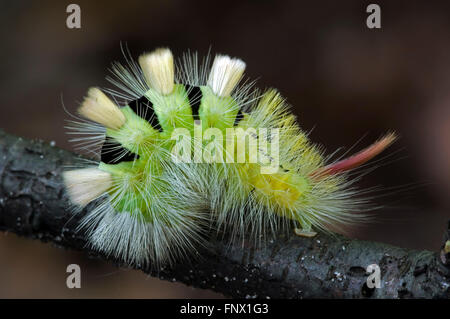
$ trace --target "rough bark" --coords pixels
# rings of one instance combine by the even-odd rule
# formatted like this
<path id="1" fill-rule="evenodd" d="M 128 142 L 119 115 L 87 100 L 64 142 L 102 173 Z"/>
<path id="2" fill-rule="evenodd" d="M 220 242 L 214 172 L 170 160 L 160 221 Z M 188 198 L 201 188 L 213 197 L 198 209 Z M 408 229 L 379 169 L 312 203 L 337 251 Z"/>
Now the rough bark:
<path id="1" fill-rule="evenodd" d="M 450 258 L 449 253 L 409 250 L 380 243 L 350 239 L 339 235 L 333 236 L 320 234 L 314 238 L 301 238 L 294 235 L 286 237 L 281 236 L 261 248 L 255 249 L 244 245 L 228 246 L 218 239 L 211 239 L 212 250 L 201 252 L 199 259 L 188 262 L 181 262 L 156 274 L 149 267 L 141 270 L 154 276 L 171 281 L 178 281 L 197 287 L 210 289 L 232 297 L 269 298 L 450 298 Z M 75 164 L 81 157 L 39 141 L 32 141 L 12 136 L 0 131 L 0 230 L 13 232 L 19 235 L 54 243 L 62 247 L 81 250 L 92 256 L 109 260 L 120 266 L 125 266 L 88 248 L 82 232 L 74 231 L 80 216 L 70 215 L 69 206 L 60 177 L 65 166 Z M 381 289 L 368 289 L 366 282 L 367 276 L 366 267 L 371 264 L 378 264 L 381 270 Z M 445 242 L 450 234 L 446 233 Z"/>

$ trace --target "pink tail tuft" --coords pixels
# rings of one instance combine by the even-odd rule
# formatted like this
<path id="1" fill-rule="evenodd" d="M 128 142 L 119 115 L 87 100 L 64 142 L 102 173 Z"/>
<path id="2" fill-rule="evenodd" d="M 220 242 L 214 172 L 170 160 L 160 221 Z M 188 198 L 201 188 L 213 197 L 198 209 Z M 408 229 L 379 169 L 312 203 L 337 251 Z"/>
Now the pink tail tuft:
<path id="1" fill-rule="evenodd" d="M 359 166 L 367 162 L 379 154 L 394 142 L 397 138 L 395 133 L 390 133 L 385 136 L 368 147 L 357 153 L 349 157 L 337 162 L 331 164 L 317 170 L 310 175 L 315 178 L 318 178 L 326 176 L 333 175 L 350 170 Z"/>

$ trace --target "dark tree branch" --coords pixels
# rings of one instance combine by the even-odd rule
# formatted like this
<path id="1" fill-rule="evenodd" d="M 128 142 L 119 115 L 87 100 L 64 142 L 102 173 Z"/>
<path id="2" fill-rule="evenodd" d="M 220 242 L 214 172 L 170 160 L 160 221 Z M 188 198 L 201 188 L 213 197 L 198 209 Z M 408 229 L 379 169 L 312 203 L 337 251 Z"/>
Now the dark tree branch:
<path id="1" fill-rule="evenodd" d="M 232 297 L 308 298 L 312 297 L 329 298 L 450 298 L 450 257 L 444 245 L 440 253 L 404 249 L 380 243 L 349 239 L 339 235 L 331 236 L 320 234 L 312 239 L 293 236 L 285 237 L 281 236 L 263 248 L 256 249 L 238 246 L 228 247 L 219 240 L 211 240 L 212 250 L 201 253 L 201 258 L 190 263 L 182 262 L 157 274 L 148 269 L 140 269 L 147 273 L 171 281 L 180 281 L 189 285 L 213 290 Z M 68 210 L 68 203 L 60 177 L 64 166 L 76 163 L 79 157 L 71 153 L 39 141 L 32 141 L 12 136 L 0 131 L 0 230 L 13 232 L 19 235 L 51 242 L 64 247 L 81 250 L 93 256 L 107 258 L 86 248 L 83 234 L 74 232 L 79 217 L 72 218 Z M 366 267 L 371 264 L 378 264 L 381 270 L 381 289 L 369 289 L 366 284 Z"/>

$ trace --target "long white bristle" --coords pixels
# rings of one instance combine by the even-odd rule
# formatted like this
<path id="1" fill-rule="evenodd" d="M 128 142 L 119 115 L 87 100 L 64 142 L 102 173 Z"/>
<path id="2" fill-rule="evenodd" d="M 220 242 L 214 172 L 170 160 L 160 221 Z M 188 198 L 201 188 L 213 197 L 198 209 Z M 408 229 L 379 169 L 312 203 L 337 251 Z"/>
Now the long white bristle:
<path id="1" fill-rule="evenodd" d="M 139 57 L 139 63 L 143 71 L 146 80 L 148 85 L 163 95 L 167 95 L 173 92 L 174 86 L 174 64 L 172 52 L 166 48 L 160 48 L 148 54 L 145 54 Z"/>
<path id="2" fill-rule="evenodd" d="M 217 55 L 214 60 L 209 76 L 208 80 L 208 84 L 216 95 L 223 97 L 229 96 L 242 77 L 245 69 L 246 65 L 242 60 L 236 58 L 232 59 L 228 56 L 221 55 Z"/>
<path id="3" fill-rule="evenodd" d="M 124 115 L 117 105 L 112 102 L 100 89 L 96 88 L 89 88 L 88 94 L 78 111 L 80 114 L 88 119 L 101 124 L 106 127 L 113 129 L 118 129 L 125 123 L 126 119 Z"/>
<path id="4" fill-rule="evenodd" d="M 63 179 L 67 189 L 70 198 L 74 203 L 83 207 L 93 200 L 99 197 L 111 188 L 112 184 L 112 179 L 110 174 L 96 168 L 88 168 L 84 169 L 74 170 L 63 172 Z"/>

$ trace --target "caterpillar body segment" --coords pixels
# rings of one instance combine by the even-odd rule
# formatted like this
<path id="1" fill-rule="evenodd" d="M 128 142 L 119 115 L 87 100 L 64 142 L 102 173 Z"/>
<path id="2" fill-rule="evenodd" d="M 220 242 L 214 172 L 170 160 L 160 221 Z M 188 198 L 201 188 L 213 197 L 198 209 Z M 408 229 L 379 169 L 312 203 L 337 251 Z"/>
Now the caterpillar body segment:
<path id="1" fill-rule="evenodd" d="M 293 231 L 302 236 L 311 236 L 318 230 L 336 229 L 340 226 L 364 221 L 366 199 L 355 198 L 354 179 L 349 178 L 347 171 L 360 165 L 379 153 L 393 141 L 394 136 L 387 137 L 349 159 L 329 164 L 321 149 L 312 143 L 297 123 L 286 102 L 276 90 L 251 91 L 251 85 L 239 85 L 245 69 L 245 62 L 222 55 L 216 56 L 211 67 L 199 65 L 195 56 L 185 56 L 182 64 L 176 64 L 169 49 L 158 49 L 139 58 L 139 65 L 131 61 L 128 68 L 115 63 L 113 68 L 118 80 L 112 80 L 124 93 L 115 93 L 112 97 L 126 97 L 128 101 L 122 107 L 97 88 L 91 89 L 79 110 L 80 114 L 92 122 L 92 132 L 99 124 L 106 128 L 99 138 L 104 139 L 97 167 L 65 172 L 64 180 L 73 203 L 82 207 L 97 199 L 96 205 L 83 219 L 81 226 L 86 229 L 92 247 L 130 263 L 151 263 L 157 267 L 173 261 L 181 255 L 191 255 L 205 240 L 208 230 L 212 228 L 231 234 L 230 240 L 242 239 L 246 235 L 256 242 L 264 240 L 281 231 Z"/>

